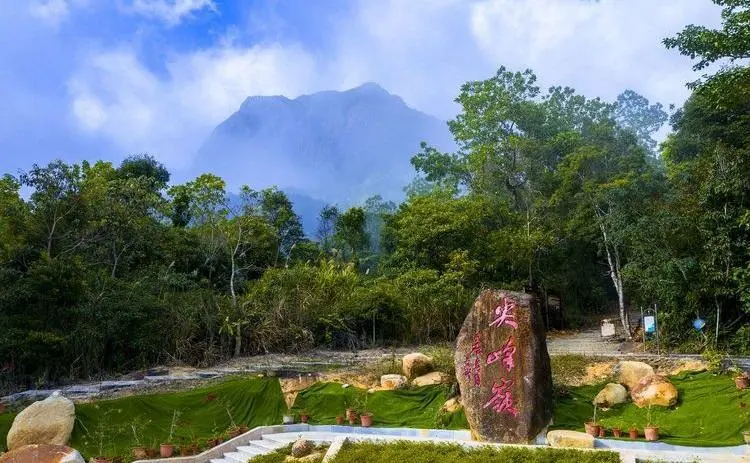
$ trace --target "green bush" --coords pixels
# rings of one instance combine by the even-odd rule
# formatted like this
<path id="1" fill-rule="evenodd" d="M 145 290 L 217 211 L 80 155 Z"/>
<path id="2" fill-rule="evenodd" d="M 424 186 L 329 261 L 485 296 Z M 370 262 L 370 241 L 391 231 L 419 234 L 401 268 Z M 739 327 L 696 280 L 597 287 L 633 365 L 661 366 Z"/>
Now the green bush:
<path id="1" fill-rule="evenodd" d="M 449 445 L 426 443 L 397 442 L 392 444 L 362 443 L 345 445 L 333 461 L 335 463 L 357 463 L 365 461 L 372 463 L 390 463 L 399 462 L 422 463 L 483 463 L 491 461 L 510 463 L 620 463 L 619 454 L 613 452 L 595 451 L 584 451 L 564 449 L 505 447 L 501 448 L 491 447 L 483 447 L 469 450 L 457 445 Z"/>

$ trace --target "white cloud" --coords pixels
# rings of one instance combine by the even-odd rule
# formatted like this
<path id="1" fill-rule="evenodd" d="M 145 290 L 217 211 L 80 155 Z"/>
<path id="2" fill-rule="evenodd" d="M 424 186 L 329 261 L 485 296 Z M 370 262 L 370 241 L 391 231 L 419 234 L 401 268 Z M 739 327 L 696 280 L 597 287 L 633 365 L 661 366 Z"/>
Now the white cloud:
<path id="1" fill-rule="evenodd" d="M 44 22 L 54 26 L 59 24 L 66 19 L 70 12 L 70 6 L 67 0 L 39 0 L 31 3 L 29 7 L 29 12 L 36 18 Z"/>
<path id="2" fill-rule="evenodd" d="M 163 21 L 168 25 L 173 26 L 179 24 L 184 18 L 189 17 L 195 13 L 204 10 L 218 11 L 216 3 L 212 0 L 133 0 L 132 4 L 129 9 L 133 12 L 147 17 L 157 19 Z"/>
<path id="3" fill-rule="evenodd" d="M 378 2 L 359 0 L 350 17 L 342 18 L 330 27 L 331 46 L 324 50 L 293 43 L 261 43 L 246 47 L 225 38 L 211 48 L 168 56 L 162 73 L 152 72 L 129 47 L 91 54 L 69 81 L 70 112 L 82 129 L 111 138 L 124 152 L 151 151 L 176 168 L 185 167 L 210 130 L 237 109 L 246 96 L 280 94 L 292 97 L 317 90 L 350 88 L 365 81 L 376 81 L 416 108 L 449 119 L 457 109 L 453 101 L 463 81 L 488 78 L 502 64 L 513 70 L 534 69 L 543 85 L 569 85 L 588 96 L 599 96 L 611 100 L 628 87 L 662 103 L 681 103 L 687 95 L 684 83 L 695 78 L 689 60 L 662 46 L 661 39 L 680 30 L 685 24 L 710 22 L 718 19 L 718 9 L 704 0 L 682 0 L 679 4 L 646 0 L 602 0 L 593 3 L 580 0 L 382 0 Z M 132 6 L 172 24 L 201 9 L 217 7 L 209 0 L 135 0 Z"/>
<path id="4" fill-rule="evenodd" d="M 611 100 L 624 89 L 631 88 L 653 100 L 681 104 L 689 93 L 683 84 L 695 78 L 689 60 L 681 56 L 674 50 L 667 50 L 661 43 L 663 38 L 674 34 L 691 22 L 704 24 L 718 21 L 719 10 L 708 2 L 701 0 L 682 0 L 678 6 L 672 2 L 655 2 L 651 0 L 601 0 L 597 2 L 576 0 L 485 0 L 471 5 L 471 29 L 478 45 L 484 53 L 496 62 L 510 65 L 516 69 L 532 68 L 546 85 L 570 85 L 585 95 L 598 96 Z"/>
<path id="5" fill-rule="evenodd" d="M 126 49 L 92 55 L 69 82 L 68 87 L 72 102 L 71 111 L 81 128 L 103 134 L 115 141 L 125 152 L 146 151 L 155 153 L 175 167 L 186 167 L 195 152 L 212 128 L 237 109 L 246 96 L 281 94 L 295 96 L 303 92 L 315 78 L 315 64 L 310 56 L 301 48 L 272 45 L 241 48 L 229 43 L 221 47 L 172 57 L 167 64 L 167 77 L 159 77 L 144 66 L 131 50 Z"/>

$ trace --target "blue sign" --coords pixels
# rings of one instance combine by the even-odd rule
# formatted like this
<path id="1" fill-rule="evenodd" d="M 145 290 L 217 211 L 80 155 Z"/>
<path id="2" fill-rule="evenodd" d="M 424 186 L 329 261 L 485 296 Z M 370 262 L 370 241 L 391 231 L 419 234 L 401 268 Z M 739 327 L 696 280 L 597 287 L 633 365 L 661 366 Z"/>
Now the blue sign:
<path id="1" fill-rule="evenodd" d="M 645 316 L 644 319 L 644 324 L 645 332 L 648 333 L 655 333 L 655 317 L 653 316 Z"/>
<path id="2" fill-rule="evenodd" d="M 705 328 L 706 322 L 700 318 L 696 318 L 693 323 L 694 328 L 698 331 L 701 331 L 704 326 Z"/>

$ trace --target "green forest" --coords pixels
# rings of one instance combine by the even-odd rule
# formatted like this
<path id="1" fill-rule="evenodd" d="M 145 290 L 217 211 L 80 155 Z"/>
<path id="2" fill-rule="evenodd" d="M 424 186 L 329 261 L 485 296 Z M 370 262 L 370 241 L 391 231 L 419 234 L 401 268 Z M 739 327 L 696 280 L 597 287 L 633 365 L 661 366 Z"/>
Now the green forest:
<path id="1" fill-rule="evenodd" d="M 305 237 L 293 204 L 282 190 L 245 188 L 233 195 L 222 179 L 208 172 L 185 184 L 170 184 L 170 172 L 150 154 L 132 155 L 118 165 L 102 161 L 33 165 L 26 171 L 0 180 L 0 389 L 109 374 L 174 361 L 206 366 L 232 356 L 283 351 L 300 351 L 317 346 L 346 349 L 377 345 L 453 341 L 473 300 L 482 288 L 531 289 L 541 296 L 557 295 L 563 303 L 562 327 L 577 327 L 586 315 L 616 310 L 629 333 L 636 329 L 626 310 L 658 303 L 662 344 L 673 351 L 700 352 L 709 348 L 750 355 L 750 207 L 750 75 L 744 59 L 750 57 L 750 1 L 713 0 L 723 7 L 721 30 L 692 25 L 660 44 L 695 60 L 696 81 L 687 84 L 693 93 L 682 108 L 666 108 L 626 89 L 614 103 L 584 96 L 563 85 L 542 90 L 533 71 L 500 70 L 485 80 L 466 82 L 458 91 L 459 114 L 448 124 L 459 149 L 447 154 L 424 143 L 412 159 L 416 180 L 405 187 L 406 200 L 398 205 L 375 196 L 358 207 L 340 210 L 332 205 L 321 210 L 317 236 Z M 720 329 L 696 332 L 690 324 L 698 316 Z M 668 124 L 666 139 L 656 132 Z"/>

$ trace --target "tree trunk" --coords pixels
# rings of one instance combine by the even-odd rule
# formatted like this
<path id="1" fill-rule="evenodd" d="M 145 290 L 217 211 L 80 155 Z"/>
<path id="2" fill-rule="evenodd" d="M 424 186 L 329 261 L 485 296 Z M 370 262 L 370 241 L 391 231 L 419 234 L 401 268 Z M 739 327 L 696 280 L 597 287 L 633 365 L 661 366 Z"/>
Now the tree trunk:
<path id="1" fill-rule="evenodd" d="M 234 357 L 239 357 L 241 353 L 242 337 L 241 332 L 241 328 L 238 324 L 237 329 L 235 335 L 235 342 Z"/>
<path id="2" fill-rule="evenodd" d="M 625 306 L 624 291 L 620 269 L 620 263 L 619 254 L 615 245 L 610 242 L 604 224 L 600 222 L 600 229 L 602 233 L 608 263 L 610 270 L 610 275 L 617 293 L 618 299 L 618 305 L 620 318 L 627 340 L 632 340 L 632 332 L 630 323 L 629 314 Z"/>

